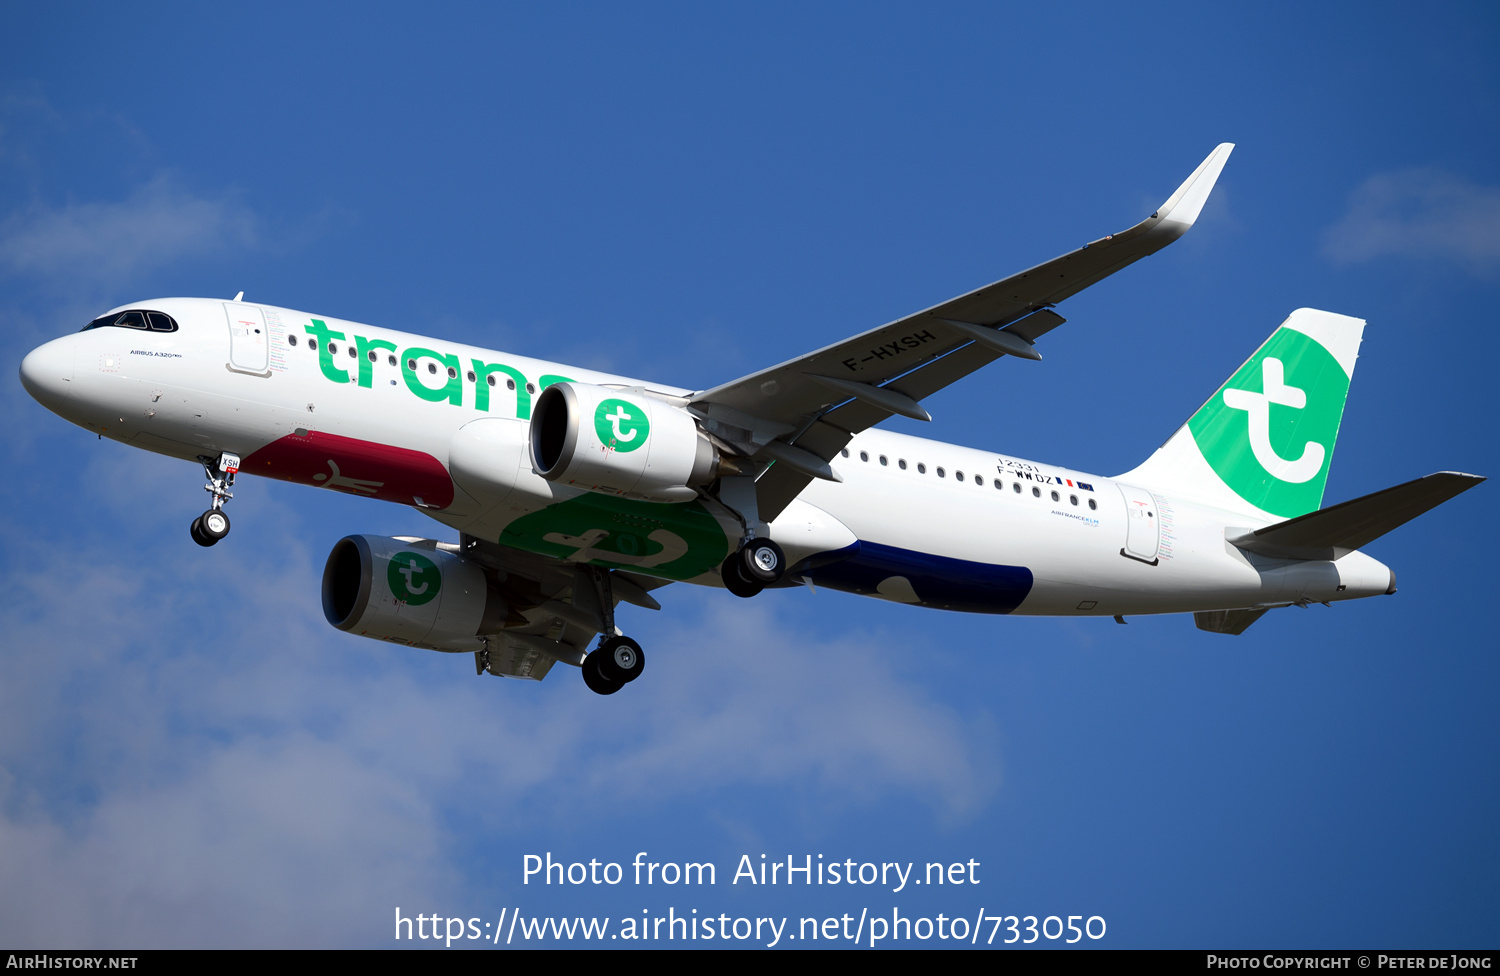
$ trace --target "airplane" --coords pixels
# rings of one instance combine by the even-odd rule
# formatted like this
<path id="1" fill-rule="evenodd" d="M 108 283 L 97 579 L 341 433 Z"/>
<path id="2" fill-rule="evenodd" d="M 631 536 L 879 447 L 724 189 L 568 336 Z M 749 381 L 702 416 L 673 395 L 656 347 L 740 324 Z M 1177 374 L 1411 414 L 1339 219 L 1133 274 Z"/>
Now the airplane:
<path id="1" fill-rule="evenodd" d="M 211 547 L 231 531 L 225 505 L 245 472 L 406 505 L 458 532 L 459 542 L 352 534 L 335 543 L 322 573 L 322 606 L 330 625 L 350 633 L 434 651 L 473 653 L 477 672 L 541 681 L 558 661 L 578 667 L 592 692 L 611 695 L 643 673 L 645 654 L 615 623 L 619 603 L 660 610 L 653 591 L 673 581 L 720 587 L 748 599 L 771 587 L 820 586 L 928 608 L 994 614 L 1105 616 L 1191 612 L 1201 630 L 1238 635 L 1270 609 L 1395 593 L 1394 572 L 1361 550 L 1373 540 L 1485 479 L 1446 471 L 1324 508 L 1324 488 L 1365 321 L 1325 311 L 1296 309 L 1168 441 L 1135 469 L 1111 478 L 879 429 L 893 415 L 931 421 L 922 399 L 1002 357 L 1038 361 L 1037 341 L 1064 323 L 1056 304 L 1181 237 L 1195 222 L 1234 146 L 1220 144 L 1154 214 L 1134 226 L 992 284 L 786 362 L 706 390 L 683 389 L 243 300 L 168 298 L 120 306 L 27 354 L 19 370 L 26 390 L 50 411 L 103 437 L 203 465 L 212 505 L 191 523 L 192 540 Z"/>

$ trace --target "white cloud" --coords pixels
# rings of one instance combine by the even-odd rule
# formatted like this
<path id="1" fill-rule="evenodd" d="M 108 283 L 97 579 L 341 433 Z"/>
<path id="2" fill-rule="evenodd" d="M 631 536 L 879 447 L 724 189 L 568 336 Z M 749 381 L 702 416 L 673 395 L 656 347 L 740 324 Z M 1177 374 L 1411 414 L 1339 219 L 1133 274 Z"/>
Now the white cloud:
<path id="1" fill-rule="evenodd" d="M 1477 275 L 1488 276 L 1500 268 L 1500 188 L 1482 186 L 1434 167 L 1373 175 L 1352 194 L 1344 217 L 1324 233 L 1323 254 L 1338 264 L 1360 263 L 1388 255 L 1450 261 Z"/>
<path id="2" fill-rule="evenodd" d="M 251 246 L 257 238 L 257 220 L 254 214 L 230 195 L 216 199 L 194 195 L 164 175 L 151 180 L 122 201 L 110 203 L 72 203 L 56 209 L 37 204 L 0 222 L 0 267 L 12 274 L 48 277 L 67 276 L 101 284 L 114 282 L 187 256 L 230 246 Z"/>
<path id="3" fill-rule="evenodd" d="M 628 623 L 651 659 L 642 680 L 607 700 L 588 693 L 572 667 L 561 666 L 541 685 L 474 676 L 468 661 L 351 637 L 327 628 L 316 605 L 321 545 L 302 541 L 307 528 L 247 492 L 237 528 L 245 543 L 204 552 L 154 516 L 138 527 L 100 498 L 97 537 L 75 522 L 66 548 L 43 544 L 55 531 L 15 525 L 4 583 L 14 599 L 1 606 L 0 761 L 0 941 L 44 945 L 350 945 L 382 940 L 394 905 L 464 906 L 495 879 L 475 875 L 467 857 L 479 836 L 490 849 L 547 831 L 591 836 L 617 816 L 668 814 L 696 796 L 728 796 L 752 825 L 766 798 L 778 796 L 832 815 L 897 798 L 929 807 L 940 823 L 975 817 L 999 782 L 993 730 L 934 701 L 903 663 L 921 657 L 910 637 L 855 630 L 834 639 L 810 637 L 795 621 L 811 614 L 806 593 L 770 593 L 755 601 L 674 587 L 663 616 L 632 611 Z M 152 497 L 169 489 L 129 463 L 108 484 L 130 483 Z M 142 456 L 140 468 L 170 463 Z"/>
<path id="4" fill-rule="evenodd" d="M 0 817 L 0 936 L 10 942 L 64 947 L 147 946 L 317 946 L 357 944 L 382 926 L 401 899 L 430 905 L 446 883 L 433 807 L 409 786 L 362 764 L 341 747 L 299 733 L 270 742 L 247 738 L 225 748 L 194 749 L 204 757 L 194 775 L 161 787 L 120 785 L 108 791 L 83 822 L 67 825 L 44 817 Z"/>

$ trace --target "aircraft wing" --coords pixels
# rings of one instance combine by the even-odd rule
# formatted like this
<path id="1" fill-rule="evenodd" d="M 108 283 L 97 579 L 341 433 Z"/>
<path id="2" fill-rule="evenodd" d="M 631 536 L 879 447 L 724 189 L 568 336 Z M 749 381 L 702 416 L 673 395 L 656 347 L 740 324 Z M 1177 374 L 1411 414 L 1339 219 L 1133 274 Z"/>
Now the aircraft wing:
<path id="1" fill-rule="evenodd" d="M 1234 147 L 1226 142 L 1217 147 L 1157 211 L 1138 224 L 1028 270 L 817 351 L 694 395 L 690 403 L 710 431 L 740 452 L 773 464 L 756 483 L 760 516 L 772 520 L 814 477 L 837 478 L 828 465 L 853 435 L 895 414 L 930 420 L 918 401 L 1004 355 L 1040 359 L 1032 347 L 1037 338 L 1066 321 L 1049 307 L 1176 240 L 1192 226 Z"/>

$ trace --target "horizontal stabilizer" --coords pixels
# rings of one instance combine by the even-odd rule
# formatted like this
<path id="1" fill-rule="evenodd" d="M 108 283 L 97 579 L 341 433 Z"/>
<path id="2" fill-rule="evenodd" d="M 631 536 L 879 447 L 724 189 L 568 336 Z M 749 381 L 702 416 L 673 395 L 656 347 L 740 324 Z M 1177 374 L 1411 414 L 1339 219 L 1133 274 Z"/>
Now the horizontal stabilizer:
<path id="1" fill-rule="evenodd" d="M 1337 559 L 1364 546 L 1390 531 L 1485 480 L 1480 476 L 1454 472 L 1439 472 L 1428 476 L 1253 531 L 1229 530 L 1228 541 L 1241 549 L 1275 558 L 1298 559 Z"/>
<path id="2" fill-rule="evenodd" d="M 1209 611 L 1193 613 L 1197 628 L 1210 632 L 1237 635 L 1242 633 L 1262 616 L 1269 608 Z"/>

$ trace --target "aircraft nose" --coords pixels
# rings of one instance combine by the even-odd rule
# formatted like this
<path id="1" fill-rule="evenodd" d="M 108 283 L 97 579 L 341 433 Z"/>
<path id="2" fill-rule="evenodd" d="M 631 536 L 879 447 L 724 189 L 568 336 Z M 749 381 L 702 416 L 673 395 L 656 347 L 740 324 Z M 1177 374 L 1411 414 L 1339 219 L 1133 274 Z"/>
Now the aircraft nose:
<path id="1" fill-rule="evenodd" d="M 20 367 L 21 380 L 24 387 L 38 402 L 50 408 L 55 408 L 70 396 L 73 377 L 73 363 L 74 357 L 72 337 L 63 337 L 41 345 L 24 357 Z"/>

